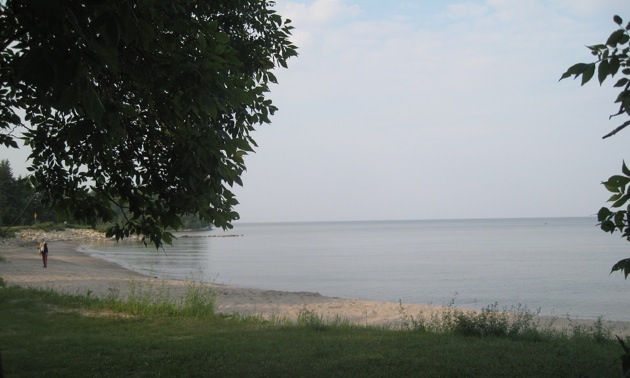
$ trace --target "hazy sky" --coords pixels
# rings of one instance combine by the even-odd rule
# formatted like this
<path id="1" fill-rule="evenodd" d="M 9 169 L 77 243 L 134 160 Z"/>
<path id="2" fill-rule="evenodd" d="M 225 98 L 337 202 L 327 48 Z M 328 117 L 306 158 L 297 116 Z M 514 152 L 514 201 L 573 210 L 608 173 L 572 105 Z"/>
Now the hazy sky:
<path id="1" fill-rule="evenodd" d="M 235 188 L 242 222 L 368 220 L 563 216 L 588 216 L 596 213 L 609 196 L 600 182 L 619 172 L 627 151 L 630 129 L 604 141 L 601 137 L 624 121 L 620 118 L 607 120 L 618 109 L 613 102 L 617 94 L 609 81 L 601 87 L 594 81 L 583 87 L 571 79 L 558 82 L 559 77 L 571 64 L 594 60 L 585 46 L 604 42 L 616 26 L 611 19 L 616 14 L 630 22 L 630 0 L 562 0 L 412 1 L 353 0 L 277 1 L 276 10 L 295 25 L 293 41 L 299 46 L 299 57 L 289 61 L 289 69 L 278 72 L 279 85 L 272 86 L 271 98 L 279 108 L 270 125 L 264 125 L 253 135 L 260 148 L 246 159 L 248 170 L 243 176 L 244 188 Z M 24 156 L 2 150 L 0 158 L 9 158 L 16 174 L 24 174 Z"/>
<path id="2" fill-rule="evenodd" d="M 586 216 L 596 213 L 609 196 L 600 182 L 619 172 L 627 151 L 630 130 L 604 141 L 600 137 L 624 121 L 607 118 L 618 110 L 613 103 L 616 96 L 610 82 L 600 88 L 595 82 L 584 87 L 574 80 L 557 81 L 571 64 L 594 60 L 585 46 L 604 42 L 616 26 L 611 19 L 616 13 L 630 22 L 630 0 L 547 1 L 537 0 L 445 1 L 319 0 L 304 2 L 278 1 L 277 12 L 293 20 L 300 56 L 290 62 L 289 69 L 279 73 L 280 85 L 273 87 L 271 96 L 279 109 L 271 125 L 260 128 L 255 137 L 261 148 L 248 159 L 243 188 L 237 191 L 241 221 L 369 220 L 509 217 Z"/>

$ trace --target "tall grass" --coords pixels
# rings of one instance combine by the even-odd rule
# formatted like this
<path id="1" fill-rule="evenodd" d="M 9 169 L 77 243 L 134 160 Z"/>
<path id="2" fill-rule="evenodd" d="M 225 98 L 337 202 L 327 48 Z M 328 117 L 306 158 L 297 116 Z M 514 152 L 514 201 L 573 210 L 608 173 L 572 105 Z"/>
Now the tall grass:
<path id="1" fill-rule="evenodd" d="M 446 307 L 432 310 L 427 313 L 421 312 L 415 315 L 409 314 L 401 303 L 399 312 L 401 316 L 401 328 L 417 332 L 450 333 L 463 336 L 490 337 L 502 337 L 510 339 L 519 339 L 540 340 L 544 338 L 559 337 L 570 337 L 591 339 L 600 342 L 612 340 L 613 335 L 610 328 L 604 325 L 603 318 L 599 318 L 592 324 L 580 324 L 569 320 L 568 328 L 562 329 L 556 328 L 554 320 L 543 322 L 539 319 L 540 309 L 533 311 L 522 305 L 499 308 L 497 303 L 485 307 L 480 311 L 463 310 L 456 307 L 453 299 Z"/>
<path id="2" fill-rule="evenodd" d="M 175 297 L 166 281 L 160 281 L 156 284 L 147 284 L 131 281 L 129 285 L 129 293 L 125 300 L 119 298 L 116 292 L 112 292 L 104 298 L 91 298 L 91 292 L 87 293 L 84 297 L 91 306 L 110 309 L 122 312 L 127 312 L 133 315 L 152 316 L 160 315 L 173 317 L 177 316 L 198 317 L 210 317 L 215 315 L 216 292 L 212 289 L 198 282 L 187 282 L 183 296 Z"/>
<path id="3" fill-rule="evenodd" d="M 357 327 L 356 325 L 352 325 L 347 319 L 344 319 L 337 315 L 333 320 L 327 320 L 322 316 L 313 311 L 303 308 L 299 312 L 295 321 L 295 324 L 299 327 L 307 328 L 313 330 L 320 331 L 339 328 L 343 327 L 348 328 Z"/>

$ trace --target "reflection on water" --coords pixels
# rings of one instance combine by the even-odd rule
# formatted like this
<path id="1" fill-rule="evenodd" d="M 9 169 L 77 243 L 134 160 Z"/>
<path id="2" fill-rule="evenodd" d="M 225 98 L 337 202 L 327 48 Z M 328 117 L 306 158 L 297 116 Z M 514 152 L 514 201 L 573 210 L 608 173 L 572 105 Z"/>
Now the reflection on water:
<path id="1" fill-rule="evenodd" d="M 324 295 L 363 299 L 425 304 L 446 304 L 454 298 L 460 307 L 479 308 L 497 302 L 502 306 L 522 304 L 533 310 L 540 307 L 544 315 L 567 315 L 594 318 L 601 315 L 610 320 L 630 320 L 629 283 L 619 274 L 608 275 L 614 262 L 627 256 L 628 245 L 617 235 L 606 234 L 597 228 L 593 218 L 550 218 L 540 219 L 449 220 L 433 221 L 237 224 L 233 230 L 181 233 L 173 245 L 157 251 L 135 242 L 103 243 L 89 247 L 91 253 L 149 275 L 181 279 L 210 281 L 232 285 L 265 289 L 318 292 Z"/>

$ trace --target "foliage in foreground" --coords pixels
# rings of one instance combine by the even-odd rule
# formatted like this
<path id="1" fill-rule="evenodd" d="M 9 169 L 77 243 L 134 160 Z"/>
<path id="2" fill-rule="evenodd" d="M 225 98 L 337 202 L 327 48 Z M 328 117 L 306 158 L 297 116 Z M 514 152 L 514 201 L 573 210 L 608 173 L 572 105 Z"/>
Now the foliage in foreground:
<path id="1" fill-rule="evenodd" d="M 622 18 L 617 15 L 612 18 L 618 27 L 608 38 L 604 44 L 588 46 L 592 54 L 598 58 L 595 62 L 587 63 L 579 63 L 572 66 L 562 75 L 560 80 L 570 77 L 581 78 L 581 85 L 588 83 L 596 75 L 601 86 L 608 77 L 612 78 L 619 73 L 623 76 L 615 82 L 614 87 L 621 89 L 615 101 L 618 106 L 618 111 L 609 117 L 630 116 L 630 22 L 624 27 Z M 610 207 L 602 207 L 597 215 L 600 226 L 603 231 L 613 233 L 617 231 L 630 242 L 630 171 L 624 162 L 622 166 L 622 174 L 612 176 L 602 184 L 613 194 L 609 199 Z M 630 257 L 619 261 L 613 265 L 611 272 L 621 271 L 626 279 L 630 273 Z M 609 138 L 630 125 L 630 120 L 627 120 L 602 138 Z"/>
<path id="2" fill-rule="evenodd" d="M 169 295 L 161 286 L 136 291 L 127 302 L 112 296 L 101 299 L 88 295 L 66 296 L 47 291 L 8 287 L 0 288 L 0 342 L 6 375 L 11 377 L 32 376 L 317 376 L 472 376 L 550 377 L 569 376 L 615 377 L 619 375 L 618 346 L 614 341 L 541 332 L 538 338 L 483 336 L 467 336 L 454 332 L 431 332 L 426 329 L 393 329 L 353 326 L 339 319 L 330 323 L 308 310 L 302 311 L 295 324 L 281 319 L 266 321 L 259 318 L 183 311 L 178 312 L 164 302 Z M 195 308 L 199 300 L 192 299 L 187 307 Z"/>
<path id="3" fill-rule="evenodd" d="M 266 94 L 277 80 L 272 70 L 287 66 L 287 60 L 296 55 L 296 48 L 289 40 L 292 26 L 273 10 L 274 1 L 247 0 L 233 1 L 188 1 L 184 0 L 36 1 L 7 0 L 0 3 L 0 144 L 17 149 L 19 140 L 32 151 L 29 160 L 35 189 L 42 193 L 44 202 L 82 222 L 111 221 L 116 214 L 111 208 L 112 203 L 124 212 L 126 218 L 109 229 L 109 234 L 119 239 L 134 234 L 145 236 L 157 246 L 163 241 L 169 242 L 171 234 L 164 230 L 181 228 L 181 215 L 192 214 L 219 227 L 227 227 L 239 216 L 233 209 L 237 202 L 230 188 L 242 184 L 241 175 L 245 169 L 244 156 L 257 146 L 251 135 L 256 127 L 268 123 L 276 108 Z"/>

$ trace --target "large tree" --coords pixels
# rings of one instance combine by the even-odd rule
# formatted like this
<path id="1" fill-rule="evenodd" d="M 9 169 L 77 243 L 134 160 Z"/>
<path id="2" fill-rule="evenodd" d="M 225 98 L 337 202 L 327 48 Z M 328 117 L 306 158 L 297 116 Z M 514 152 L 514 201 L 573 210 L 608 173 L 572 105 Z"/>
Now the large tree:
<path id="1" fill-rule="evenodd" d="M 604 44 L 599 44 L 588 47 L 597 60 L 590 63 L 579 63 L 572 66 L 561 76 L 561 80 L 572 76 L 576 78 L 580 77 L 582 86 L 590 81 L 596 75 L 601 86 L 607 78 L 613 78 L 616 74 L 620 76 L 613 85 L 621 90 L 614 102 L 618 104 L 617 112 L 609 117 L 630 117 L 630 22 L 624 27 L 622 17 L 614 16 L 613 21 L 619 26 L 608 38 Z M 602 207 L 598 213 L 598 219 L 602 230 L 612 233 L 619 231 L 630 242 L 630 171 L 624 161 L 621 174 L 613 176 L 603 183 L 612 194 L 609 200 L 611 207 Z M 626 278 L 630 273 L 630 258 L 625 258 L 614 264 L 612 271 L 622 271 Z M 620 125 L 602 137 L 607 138 L 630 126 L 630 120 L 624 120 Z"/>
<path id="2" fill-rule="evenodd" d="M 32 149 L 30 170 L 37 190 L 43 193 L 46 202 L 68 212 L 73 218 L 90 222 L 113 219 L 112 203 L 124 211 L 126 219 L 114 225 L 107 233 L 119 239 L 137 233 L 158 245 L 172 237 L 165 229 L 179 227 L 182 214 L 193 214 L 219 227 L 227 228 L 239 216 L 233 209 L 237 202 L 231 190 L 232 185 L 242 185 L 240 177 L 245 168 L 243 157 L 256 146 L 251 134 L 255 126 L 268 123 L 276 108 L 267 97 L 268 85 L 277 81 L 272 71 L 296 54 L 296 48 L 289 40 L 291 29 L 290 24 L 273 10 L 274 2 L 261 0 L 89 0 L 7 0 L 0 8 L 0 143 L 17 148 L 16 138 Z"/>

